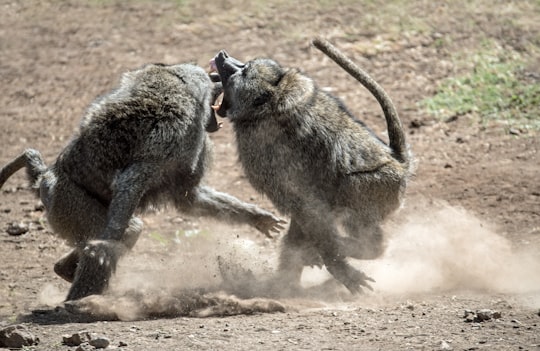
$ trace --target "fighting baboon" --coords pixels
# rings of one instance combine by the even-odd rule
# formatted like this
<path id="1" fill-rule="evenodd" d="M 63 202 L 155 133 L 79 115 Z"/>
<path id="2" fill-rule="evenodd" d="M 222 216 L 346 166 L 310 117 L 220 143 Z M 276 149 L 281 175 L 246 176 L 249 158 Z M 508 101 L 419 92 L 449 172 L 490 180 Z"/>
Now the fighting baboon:
<path id="1" fill-rule="evenodd" d="M 373 259 L 381 255 L 384 249 L 384 241 L 380 226 L 383 219 L 400 206 L 407 181 L 412 172 L 411 158 L 398 115 L 390 99 L 378 84 L 328 42 L 318 39 L 313 43 L 371 91 L 382 107 L 388 127 L 389 146 L 383 142 L 349 111 L 341 101 L 318 88 L 314 81 L 297 70 L 284 68 L 273 60 L 262 58 L 243 63 L 222 51 L 210 62 L 220 75 L 224 96 L 216 113 L 231 120 L 236 136 L 240 161 L 251 184 L 270 198 L 280 212 L 291 216 L 290 227 L 282 242 L 278 273 L 289 285 L 298 284 L 304 266 L 324 264 L 330 273 L 353 293 L 361 291 L 361 286 L 371 288 L 368 282 L 373 280 L 350 265 L 345 258 Z"/>
<path id="2" fill-rule="evenodd" d="M 30 148 L 0 170 L 0 187 L 15 172 L 25 166 L 29 178 L 44 204 L 48 221 L 53 230 L 75 248 L 55 264 L 55 272 L 72 284 L 66 300 L 76 300 L 92 294 L 99 294 L 104 291 L 121 255 L 134 246 L 142 229 L 142 222 L 133 212 L 169 202 L 188 214 L 210 216 L 223 220 L 249 224 L 269 236 L 271 231 L 280 231 L 282 222 L 270 213 L 225 194 L 199 184 L 208 164 L 211 145 L 206 131 L 216 131 L 218 127 L 211 105 L 221 90 L 221 82 L 214 83 L 203 69 L 191 64 L 170 65 L 150 64 L 124 74 L 118 88 L 92 103 L 83 117 L 78 132 L 50 168 L 46 166 L 39 152 Z"/>

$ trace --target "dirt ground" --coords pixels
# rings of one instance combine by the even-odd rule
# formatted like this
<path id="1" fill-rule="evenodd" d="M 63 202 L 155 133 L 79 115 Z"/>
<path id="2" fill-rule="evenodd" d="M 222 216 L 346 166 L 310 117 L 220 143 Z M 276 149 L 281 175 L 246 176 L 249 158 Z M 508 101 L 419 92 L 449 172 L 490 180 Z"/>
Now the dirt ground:
<path id="1" fill-rule="evenodd" d="M 229 316 L 216 316 L 212 309 L 190 310 L 181 289 L 217 284 L 216 255 L 228 254 L 255 272 L 272 270 L 280 240 L 265 239 L 251 228 L 186 217 L 171 208 L 144 216 L 145 230 L 134 250 L 122 261 L 108 299 L 97 304 L 116 314 L 116 320 L 86 321 L 57 308 L 70 286 L 53 273 L 52 264 L 69 249 L 48 228 L 41 205 L 29 190 L 23 171 L 9 179 L 0 194 L 0 327 L 23 322 L 40 341 L 32 350 L 68 350 L 76 348 L 62 343 L 62 335 L 86 331 L 105 336 L 111 341 L 109 348 L 128 350 L 224 350 L 540 350 L 540 140 L 538 132 L 501 123 L 482 123 L 473 115 L 461 115 L 443 122 L 424 112 L 417 102 L 434 94 L 441 79 L 461 74 L 465 68 L 455 62 L 455 53 L 474 52 L 488 40 L 507 50 L 517 51 L 527 60 L 526 75 L 540 84 L 540 62 L 537 56 L 540 43 L 540 6 L 537 1 L 353 1 L 293 3 L 233 0 L 192 2 L 139 0 L 135 1 L 0 1 L 0 163 L 4 164 L 28 147 L 39 149 L 50 164 L 76 129 L 85 108 L 95 98 L 113 87 L 122 72 L 149 62 L 195 62 L 206 68 L 210 58 L 223 48 L 243 61 L 258 56 L 272 57 L 284 65 L 298 67 L 334 93 L 384 139 L 386 129 L 378 106 L 367 92 L 309 44 L 312 37 L 319 34 L 331 40 L 383 85 L 397 106 L 418 163 L 417 175 L 408 187 L 406 206 L 386 224 L 390 244 L 383 258 L 370 262 L 354 262 L 376 279 L 373 291 L 354 298 L 331 281 L 319 286 L 328 277 L 324 270 L 306 270 L 303 283 L 314 291 L 304 297 L 254 302 L 264 304 L 260 311 L 238 308 L 244 302 L 218 294 L 214 305 L 227 304 Z M 272 210 L 272 204 L 250 187 L 237 160 L 231 127 L 225 119 L 223 129 L 212 135 L 216 158 L 206 181 L 213 187 Z M 482 321 L 475 312 L 482 308 L 501 313 Z M 29 229 L 22 235 L 7 234 L 15 222 Z M 274 302 L 285 309 L 281 312 L 260 313 Z"/>

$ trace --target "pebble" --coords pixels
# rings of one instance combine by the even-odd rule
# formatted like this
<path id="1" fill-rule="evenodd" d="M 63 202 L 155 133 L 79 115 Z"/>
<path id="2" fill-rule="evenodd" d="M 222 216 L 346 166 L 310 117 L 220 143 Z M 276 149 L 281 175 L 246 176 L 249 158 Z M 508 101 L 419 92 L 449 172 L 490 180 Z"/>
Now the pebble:
<path id="1" fill-rule="evenodd" d="M 107 348 L 110 344 L 110 340 L 103 336 L 99 336 L 95 333 L 91 333 L 87 331 L 81 331 L 70 335 L 63 335 L 63 344 L 70 346 L 78 346 L 77 350 L 81 351 Z"/>
<path id="2" fill-rule="evenodd" d="M 452 348 L 447 342 L 443 340 L 444 341 L 441 341 L 439 348 L 440 350 L 444 350 L 448 351 L 453 349 Z"/>
<path id="3" fill-rule="evenodd" d="M 63 344 L 64 344 L 68 346 L 78 346 L 92 339 L 92 338 L 91 334 L 87 331 L 80 331 L 82 332 L 75 333 L 71 335 L 63 335 Z"/>
<path id="4" fill-rule="evenodd" d="M 23 348 L 24 346 L 28 346 L 37 345 L 39 342 L 39 338 L 35 337 L 24 325 L 13 325 L 0 329 L 0 347 L 13 348 Z"/>
<path id="5" fill-rule="evenodd" d="M 104 337 L 98 337 L 91 339 L 88 343 L 97 349 L 102 349 L 106 348 L 110 345 L 110 341 L 108 338 Z"/>
<path id="6" fill-rule="evenodd" d="M 465 310 L 464 316 L 465 322 L 473 322 L 478 323 L 488 321 L 492 319 L 500 319 L 502 315 L 501 314 L 500 312 L 491 310 L 489 309 L 481 309 L 474 312 L 470 310 Z"/>
<path id="7" fill-rule="evenodd" d="M 10 235 L 16 236 L 21 235 L 26 233 L 30 230 L 27 224 L 14 222 L 9 224 L 7 229 L 6 232 Z"/>

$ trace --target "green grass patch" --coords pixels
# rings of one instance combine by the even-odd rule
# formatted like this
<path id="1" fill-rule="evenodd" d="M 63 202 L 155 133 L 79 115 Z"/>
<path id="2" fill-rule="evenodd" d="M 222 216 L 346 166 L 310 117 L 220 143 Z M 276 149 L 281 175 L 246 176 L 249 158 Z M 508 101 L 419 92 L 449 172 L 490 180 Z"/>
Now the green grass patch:
<path id="1" fill-rule="evenodd" d="M 540 130 L 540 85 L 538 80 L 526 78 L 524 72 L 525 62 L 520 55 L 514 52 L 500 51 L 483 51 L 457 60 L 472 63 L 470 70 L 462 76 L 452 77 L 441 82 L 435 95 L 422 101 L 421 105 L 434 115 L 444 119 L 454 116 L 472 113 L 478 116 L 483 124 L 495 121 L 504 123 L 509 127 Z"/>

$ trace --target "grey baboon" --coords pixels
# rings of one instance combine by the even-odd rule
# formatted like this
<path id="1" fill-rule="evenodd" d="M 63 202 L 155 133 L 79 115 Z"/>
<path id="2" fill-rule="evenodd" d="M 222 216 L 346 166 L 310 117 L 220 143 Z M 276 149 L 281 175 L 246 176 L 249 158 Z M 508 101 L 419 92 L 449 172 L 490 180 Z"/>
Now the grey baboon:
<path id="1" fill-rule="evenodd" d="M 44 204 L 48 221 L 53 230 L 75 248 L 55 264 L 55 272 L 72 284 L 66 300 L 76 300 L 89 295 L 103 293 L 121 255 L 134 246 L 142 229 L 142 222 L 133 212 L 169 202 L 185 213 L 212 217 L 233 222 L 250 224 L 265 234 L 282 229 L 282 222 L 271 213 L 200 184 L 209 160 L 211 144 L 206 131 L 215 131 L 218 127 L 211 105 L 221 90 L 221 82 L 213 83 L 208 74 L 200 67 L 190 64 L 172 65 L 150 64 L 124 74 L 118 88 L 92 103 L 83 117 L 79 131 L 50 168 L 46 166 L 39 152 L 30 148 L 0 170 L 0 188 L 14 172 L 25 167 L 29 178 Z"/>
<path id="2" fill-rule="evenodd" d="M 345 258 L 373 259 L 382 255 L 385 246 L 380 224 L 392 212 L 400 206 L 407 181 L 412 172 L 411 158 L 399 118 L 390 99 L 378 84 L 328 42 L 317 39 L 313 43 L 373 93 L 382 107 L 388 127 L 389 146 L 381 140 L 360 121 L 336 98 L 318 88 L 314 81 L 297 70 L 284 68 L 271 59 L 260 58 L 243 63 L 222 51 L 210 62 L 220 75 L 224 93 L 221 105 L 217 109 L 218 114 L 231 120 L 236 136 L 240 161 L 249 180 L 255 188 L 268 196 L 280 212 L 291 216 L 289 231 L 283 239 L 277 275 L 291 286 L 297 286 L 304 266 L 325 265 L 329 272 L 353 293 L 361 292 L 362 287 L 371 288 L 368 282 L 373 280 L 350 265 Z"/>

